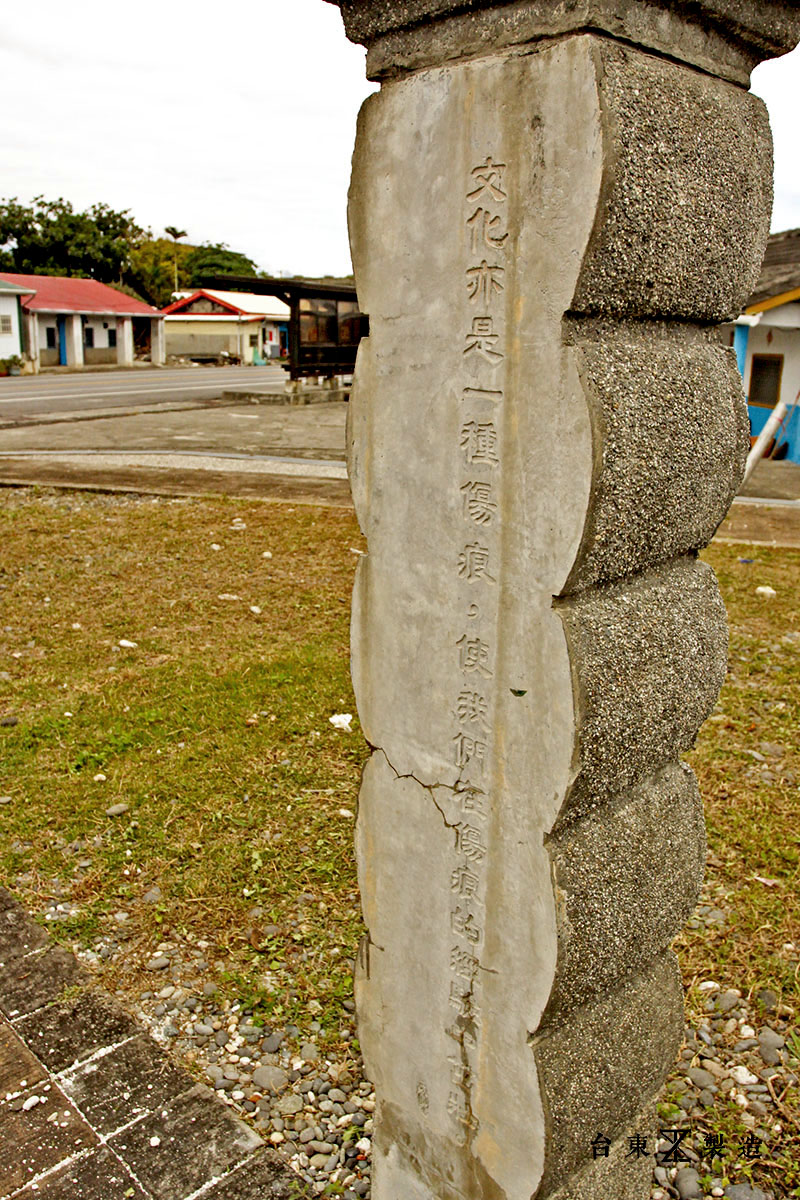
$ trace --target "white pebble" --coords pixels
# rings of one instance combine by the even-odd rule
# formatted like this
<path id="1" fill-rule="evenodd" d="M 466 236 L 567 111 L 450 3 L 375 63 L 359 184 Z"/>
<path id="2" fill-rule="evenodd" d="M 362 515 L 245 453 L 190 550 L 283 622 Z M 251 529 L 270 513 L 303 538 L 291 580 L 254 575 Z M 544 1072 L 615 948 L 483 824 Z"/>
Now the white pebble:
<path id="1" fill-rule="evenodd" d="M 778 594 L 770 585 L 761 585 L 755 589 L 755 594 L 767 598 L 773 598 Z"/>
<path id="2" fill-rule="evenodd" d="M 149 1139 L 149 1143 L 152 1148 L 158 1147 L 161 1143 L 161 1139 L 156 1134 Z"/>
<path id="3" fill-rule="evenodd" d="M 347 732 L 351 732 L 352 713 L 340 713 L 329 716 L 329 723 L 336 728 Z"/>
<path id="4" fill-rule="evenodd" d="M 216 543 L 212 543 L 211 546 L 212 551 L 219 551 L 222 549 L 221 545 Z"/>
<path id="5" fill-rule="evenodd" d="M 710 980 L 702 981 L 698 986 L 698 990 L 702 992 L 715 990 L 719 990 L 719 985 L 716 981 Z"/>
<path id="6" fill-rule="evenodd" d="M 753 1027 L 744 1023 L 741 1027 L 741 1033 L 742 1037 L 746 1039 L 753 1038 L 755 1035 L 755 1031 Z"/>
<path id="7" fill-rule="evenodd" d="M 271 551 L 265 551 L 263 552 L 262 553 L 262 558 L 267 560 L 272 559 L 273 556 Z"/>
<path id="8" fill-rule="evenodd" d="M 45 1099 L 37 1095 L 33 1095 L 23 1102 L 22 1106 L 22 1110 L 27 1112 L 40 1103 L 45 1103 Z"/>
<path id="9" fill-rule="evenodd" d="M 261 615 L 262 609 L 257 605 L 250 605 L 250 611 L 255 615 Z"/>
<path id="10" fill-rule="evenodd" d="M 730 1071 L 731 1076 L 741 1085 L 749 1085 L 758 1083 L 758 1078 L 743 1065 L 738 1065 Z"/>
<path id="11" fill-rule="evenodd" d="M 106 782 L 107 777 L 104 773 L 99 772 L 93 776 L 93 782 Z"/>
<path id="12" fill-rule="evenodd" d="M 120 639 L 118 643 L 119 647 L 125 649 L 133 649 L 137 648 L 137 643 L 133 641 L 126 639 Z"/>

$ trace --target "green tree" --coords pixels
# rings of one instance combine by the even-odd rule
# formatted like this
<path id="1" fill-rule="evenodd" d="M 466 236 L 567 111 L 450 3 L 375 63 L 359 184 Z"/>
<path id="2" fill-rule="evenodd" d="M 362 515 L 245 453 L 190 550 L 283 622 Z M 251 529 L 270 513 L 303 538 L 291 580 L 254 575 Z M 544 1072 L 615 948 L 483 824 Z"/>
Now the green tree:
<path id="1" fill-rule="evenodd" d="M 185 259 L 184 264 L 190 287 L 198 287 L 204 277 L 226 274 L 245 275 L 256 275 L 255 263 L 243 253 L 232 251 L 226 244 L 204 244 L 197 247 L 193 247 Z"/>
<path id="2" fill-rule="evenodd" d="M 39 196 L 26 206 L 14 198 L 0 201 L 0 263 L 4 269 L 20 273 L 46 274 L 95 278 L 104 283 L 124 282 L 130 270 L 131 254 L 146 238 L 146 232 L 135 222 L 129 210 L 117 211 L 104 204 L 95 204 L 84 212 L 75 211 L 71 203 L 62 199 L 51 201 Z"/>
<path id="3" fill-rule="evenodd" d="M 125 279 L 143 299 L 161 309 L 171 303 L 173 291 L 191 287 L 184 263 L 194 247 L 172 243 L 165 238 L 149 238 L 135 247 L 131 253 L 129 274 Z"/>

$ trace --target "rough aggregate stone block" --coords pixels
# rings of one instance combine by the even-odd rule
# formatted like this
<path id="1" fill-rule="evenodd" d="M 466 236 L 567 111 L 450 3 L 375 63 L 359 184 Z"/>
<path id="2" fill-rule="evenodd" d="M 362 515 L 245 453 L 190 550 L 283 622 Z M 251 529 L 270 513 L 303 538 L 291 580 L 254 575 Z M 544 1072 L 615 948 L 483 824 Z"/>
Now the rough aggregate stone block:
<path id="1" fill-rule="evenodd" d="M 608 1158 L 601 1156 L 588 1162 L 571 1180 L 568 1186 L 551 1193 L 546 1200 L 640 1200 L 650 1194 L 652 1182 L 653 1160 L 651 1156 L 655 1143 L 658 1121 L 654 1105 L 645 1106 L 636 1121 L 609 1146 Z M 648 1153 L 636 1157 L 630 1153 L 630 1139 L 638 1135 L 647 1139 Z M 545 1199 L 537 1196 L 536 1200 Z"/>
<path id="2" fill-rule="evenodd" d="M 361 110 L 349 205 L 351 244 L 361 309 L 370 315 L 370 333 L 361 343 L 348 418 L 348 459 L 353 498 L 369 552 L 359 560 L 353 604 L 352 673 L 361 724 L 373 753 L 364 771 L 355 837 L 366 935 L 355 971 L 360 1043 L 377 1098 L 371 1187 L 377 1200 L 643 1200 L 651 1167 L 620 1149 L 671 1067 L 682 1033 L 682 988 L 668 943 L 695 901 L 705 846 L 696 784 L 678 761 L 716 700 L 726 667 L 726 618 L 712 572 L 695 558 L 721 519 L 741 477 L 747 438 L 746 412 L 732 359 L 709 326 L 738 311 L 755 279 L 769 221 L 770 145 L 762 104 L 720 77 L 745 83 L 751 66 L 800 29 L 785 6 L 733 0 L 657 4 L 640 0 L 398 0 L 341 0 L 348 32 L 369 44 L 368 69 L 385 83 Z M 591 1140 L 599 1132 L 615 1140 L 608 1165 L 591 1162 Z"/>
<path id="3" fill-rule="evenodd" d="M 97 1131 L 107 1135 L 140 1116 L 163 1106 L 194 1086 L 195 1081 L 189 1073 L 181 1069 L 146 1035 L 142 1034 L 127 1041 L 116 1049 L 65 1074 L 61 1080 L 61 1085 Z"/>
<path id="4" fill-rule="evenodd" d="M 15 1195 L 14 1200 L 151 1200 L 130 1173 L 107 1148 L 102 1147 L 89 1155 L 50 1174 L 35 1184 L 31 1184 Z"/>
<path id="5" fill-rule="evenodd" d="M 683 988 L 676 957 L 669 950 L 640 976 L 630 976 L 614 991 L 572 1013 L 565 1024 L 537 1036 L 533 1042 L 536 1061 L 547 1102 L 548 1138 L 543 1178 L 537 1196 L 546 1197 L 561 1185 L 565 1177 L 585 1164 L 589 1147 L 598 1131 L 615 1141 L 658 1091 L 678 1053 L 683 1033 Z"/>
<path id="6" fill-rule="evenodd" d="M 88 991 L 76 997 L 41 1008 L 16 1024 L 16 1028 L 43 1063 L 53 1072 L 59 1072 L 88 1057 L 102 1047 L 111 1046 L 133 1037 L 140 1032 L 140 1026 L 113 1001 L 100 993 Z"/>
<path id="7" fill-rule="evenodd" d="M 719 322 L 737 316 L 756 285 L 769 229 L 772 200 L 772 147 L 766 108 L 759 98 L 689 70 L 610 43 L 597 50 L 607 144 L 605 196 L 571 307 L 579 313 Z"/>
<path id="8" fill-rule="evenodd" d="M 746 85 L 752 68 L 763 59 L 792 50 L 800 35 L 800 19 L 789 4 L 765 0 L 700 0 L 690 7 L 662 0 L 490 0 L 332 0 L 340 6 L 349 38 L 369 45 L 367 68 L 369 78 L 379 78 L 457 58 L 470 56 L 583 29 L 603 30 L 624 40 L 657 51 Z"/>
<path id="9" fill-rule="evenodd" d="M 626 974 L 643 972 L 654 956 L 667 947 L 694 910 L 702 881 L 705 858 L 705 834 L 701 799 L 693 772 L 685 765 L 672 763 L 650 779 L 588 815 L 547 841 L 553 863 L 558 919 L 558 965 L 553 992 L 542 1024 L 562 1022 L 571 1010 L 618 986 Z"/>
<path id="10" fill-rule="evenodd" d="M 159 1200 L 183 1200 L 204 1185 L 225 1174 L 261 1145 L 263 1141 L 221 1103 L 208 1088 L 198 1085 L 193 1089 L 126 1130 L 121 1131 L 109 1139 L 109 1146 L 131 1169 L 136 1178 Z"/>
<path id="11" fill-rule="evenodd" d="M 726 672 L 728 643 L 726 616 L 714 573 L 706 564 L 694 559 L 681 559 L 628 581 L 589 591 L 558 606 L 566 629 L 576 681 L 578 772 L 560 818 L 562 823 L 587 811 L 600 800 L 627 790 L 692 746 L 700 726 L 714 706 Z"/>
<path id="12" fill-rule="evenodd" d="M 31 1089 L 23 1094 L 24 1100 L 32 1099 L 34 1095 L 43 1101 L 25 1110 L 14 1111 L 7 1102 L 0 1105 L 0 1146 L 11 1149 L 10 1153 L 0 1154 L 0 1196 L 4 1196 L 25 1185 L 38 1175 L 55 1167 L 82 1151 L 99 1144 L 98 1138 L 60 1089 L 51 1084 L 43 1084 Z"/>
<path id="13" fill-rule="evenodd" d="M 70 952 L 58 946 L 54 946 L 39 953 L 35 953 L 7 964 L 0 979 L 0 1008 L 11 1020 L 31 1013 L 57 999 L 67 988 L 87 985 L 91 979 L 89 972 L 84 969 Z"/>
<path id="14" fill-rule="evenodd" d="M 594 329 L 580 326 L 574 331 L 579 367 L 592 417 L 595 463 L 592 497 L 582 544 L 565 591 L 570 592 L 631 575 L 708 545 L 740 486 L 749 448 L 749 422 L 742 384 L 732 351 L 709 340 L 707 333 L 649 325 L 610 327 L 604 322 Z"/>

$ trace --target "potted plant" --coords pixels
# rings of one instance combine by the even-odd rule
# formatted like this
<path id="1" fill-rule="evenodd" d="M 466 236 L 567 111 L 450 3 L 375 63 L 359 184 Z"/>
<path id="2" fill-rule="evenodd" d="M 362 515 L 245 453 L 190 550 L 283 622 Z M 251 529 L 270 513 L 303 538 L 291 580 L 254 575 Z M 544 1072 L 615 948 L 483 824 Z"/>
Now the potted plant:
<path id="1" fill-rule="evenodd" d="M 7 368 L 7 372 L 9 376 L 19 376 L 23 365 L 23 361 L 21 357 L 17 355 L 13 355 L 5 360 Z"/>

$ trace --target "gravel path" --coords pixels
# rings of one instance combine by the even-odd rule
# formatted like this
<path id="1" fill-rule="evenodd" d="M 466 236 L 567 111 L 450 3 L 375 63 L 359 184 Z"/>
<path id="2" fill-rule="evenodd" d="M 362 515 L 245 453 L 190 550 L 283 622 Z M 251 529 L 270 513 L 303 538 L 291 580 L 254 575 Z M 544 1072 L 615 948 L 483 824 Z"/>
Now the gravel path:
<path id="1" fill-rule="evenodd" d="M 292 1025 L 258 1026 L 242 1004 L 221 998 L 215 980 L 229 967 L 204 940 L 192 944 L 164 941 L 143 965 L 148 987 L 116 993 L 162 1043 L 167 1046 L 240 1115 L 247 1118 L 319 1195 L 333 1182 L 347 1200 L 370 1196 L 371 1143 L 375 1097 L 357 1048 L 352 1001 L 345 1001 L 340 1028 L 323 1030 L 316 1020 L 303 1029 Z M 681 1057 L 661 1093 L 660 1128 L 682 1131 L 678 1161 L 669 1161 L 675 1137 L 653 1144 L 653 1131 L 641 1130 L 654 1163 L 651 1200 L 779 1200 L 777 1195 L 748 1184 L 743 1166 L 769 1154 L 769 1146 L 784 1126 L 797 1123 L 781 1102 L 785 1089 L 798 1083 L 797 1039 L 790 1025 L 791 1013 L 772 992 L 760 991 L 748 999 L 741 989 L 723 989 L 710 978 L 698 984 L 704 1017 L 687 1025 Z M 125 925 L 127 914 L 119 913 L 117 928 L 98 938 L 91 949 L 77 952 L 82 961 L 95 967 L 106 961 L 132 967 Z M 706 891 L 690 925 L 719 925 L 725 921 L 723 896 Z M 51 926 L 80 912 L 76 904 L 55 899 L 42 914 Z M 719 1132 L 721 1119 L 725 1122 L 724 1154 L 732 1182 L 724 1183 L 721 1163 L 709 1138 Z M 783 949 L 789 958 L 797 957 L 800 947 L 788 943 Z M 161 897 L 156 887 L 143 898 L 155 904 Z M 332 1054 L 324 1048 L 333 1041 L 337 1050 Z"/>

